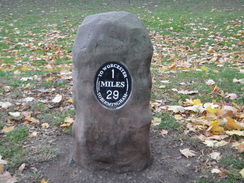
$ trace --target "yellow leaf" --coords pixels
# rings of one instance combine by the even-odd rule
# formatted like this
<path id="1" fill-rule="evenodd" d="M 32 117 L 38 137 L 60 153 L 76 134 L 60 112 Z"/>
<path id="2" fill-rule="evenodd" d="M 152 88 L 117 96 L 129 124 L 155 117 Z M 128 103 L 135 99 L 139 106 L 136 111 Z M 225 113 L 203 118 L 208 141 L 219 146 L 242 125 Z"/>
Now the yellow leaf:
<path id="1" fill-rule="evenodd" d="M 207 51 L 209 54 L 212 53 L 213 53 L 213 49 L 209 48 Z"/>
<path id="2" fill-rule="evenodd" d="M 201 69 L 203 72 L 208 72 L 208 67 L 204 66 L 202 66 Z"/>
<path id="3" fill-rule="evenodd" d="M 49 182 L 44 179 L 42 179 L 40 183 L 47 183 Z"/>
<path id="4" fill-rule="evenodd" d="M 196 99 L 194 100 L 193 101 L 193 105 L 203 106 L 202 105 L 201 100 L 200 99 Z"/>
<path id="5" fill-rule="evenodd" d="M 190 44 L 192 45 L 190 46 L 194 47 L 198 44 L 195 42 L 194 42 Z"/>
<path id="6" fill-rule="evenodd" d="M 40 126 L 42 126 L 42 128 L 49 128 L 49 124 L 48 123 L 44 123 Z"/>
<path id="7" fill-rule="evenodd" d="M 206 111 L 213 114 L 217 113 L 218 109 L 213 108 L 210 106 L 209 105 L 206 109 L 208 110 Z"/>
<path id="8" fill-rule="evenodd" d="M 2 132 L 6 133 L 10 132 L 14 130 L 15 126 L 11 126 L 11 127 L 4 126 L 2 130 Z"/>
<path id="9" fill-rule="evenodd" d="M 227 27 L 226 25 L 226 30 L 230 29 L 230 25 L 228 25 Z"/>
<path id="10" fill-rule="evenodd" d="M 72 103 L 73 103 L 73 101 L 71 97 L 68 101 L 67 99 L 67 102 Z"/>
<path id="11" fill-rule="evenodd" d="M 226 126 L 227 129 L 230 130 L 239 130 L 241 128 L 240 125 L 235 122 L 235 120 L 228 116 L 226 119 L 227 119 Z"/>
<path id="12" fill-rule="evenodd" d="M 155 126 L 160 124 L 161 122 L 161 118 L 155 117 L 154 117 L 152 121 L 152 125 Z"/>
<path id="13" fill-rule="evenodd" d="M 50 77 L 46 79 L 46 82 L 49 82 L 53 80 L 55 78 L 52 77 Z"/>
<path id="14" fill-rule="evenodd" d="M 33 117 L 27 117 L 23 120 L 35 123 L 39 123 L 40 121 L 37 119 Z"/>
<path id="15" fill-rule="evenodd" d="M 173 117 L 177 120 L 181 120 L 183 117 L 181 115 L 177 114 Z"/>
<path id="16" fill-rule="evenodd" d="M 74 119 L 69 116 L 67 116 L 64 120 L 65 123 L 73 123 L 74 121 Z"/>
<path id="17" fill-rule="evenodd" d="M 71 126 L 72 123 L 68 122 L 65 123 L 59 126 L 62 127 L 67 127 Z"/>
<path id="18" fill-rule="evenodd" d="M 24 71 L 24 72 L 28 70 L 28 66 L 24 65 L 26 66 L 21 67 L 20 70 Z"/>
<path id="19" fill-rule="evenodd" d="M 213 121 L 211 121 L 210 124 L 210 128 L 211 126 L 210 131 L 211 132 L 215 135 L 217 135 L 224 131 L 224 128 L 219 126 L 219 121 L 217 120 Z"/>
<path id="20" fill-rule="evenodd" d="M 163 66 L 162 65 L 161 70 L 165 71 L 169 69 L 167 68 L 169 67 Z"/>

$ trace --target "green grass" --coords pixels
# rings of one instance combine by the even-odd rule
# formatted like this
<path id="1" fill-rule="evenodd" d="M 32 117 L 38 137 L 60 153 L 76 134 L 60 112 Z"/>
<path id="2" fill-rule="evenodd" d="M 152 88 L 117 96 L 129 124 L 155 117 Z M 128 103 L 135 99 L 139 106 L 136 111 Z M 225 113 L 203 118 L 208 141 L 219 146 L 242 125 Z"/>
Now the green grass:
<path id="1" fill-rule="evenodd" d="M 23 158 L 27 153 L 25 149 L 23 149 L 23 143 L 26 139 L 27 135 L 29 134 L 28 129 L 27 127 L 18 127 L 13 130 L 14 131 L 9 132 L 6 134 L 6 138 L 1 138 L 0 141 L 0 153 L 3 158 L 8 161 L 8 163 L 7 168 L 11 168 L 10 169 L 16 166 L 19 166 L 23 161 L 24 163 L 26 159 Z"/>
<path id="2" fill-rule="evenodd" d="M 6 139 L 11 142 L 16 143 L 17 143 L 24 140 L 24 139 L 29 133 L 28 134 L 28 129 L 25 127 L 20 127 L 16 129 L 15 129 L 12 131 L 8 133 L 7 132 L 7 136 Z"/>
<path id="3" fill-rule="evenodd" d="M 153 116 L 160 118 L 161 118 L 161 122 L 158 126 L 159 129 L 177 130 L 181 129 L 180 128 L 180 124 L 176 122 L 174 118 L 169 114 L 161 114 L 157 113 Z"/>
<path id="4" fill-rule="evenodd" d="M 58 111 L 51 113 L 46 113 L 48 112 L 39 115 L 38 117 L 43 123 L 47 123 L 46 122 L 54 126 L 58 126 L 62 124 L 64 121 L 65 117 L 69 116 L 73 116 L 74 115 L 74 111 L 72 110 L 68 110 L 63 112 Z"/>

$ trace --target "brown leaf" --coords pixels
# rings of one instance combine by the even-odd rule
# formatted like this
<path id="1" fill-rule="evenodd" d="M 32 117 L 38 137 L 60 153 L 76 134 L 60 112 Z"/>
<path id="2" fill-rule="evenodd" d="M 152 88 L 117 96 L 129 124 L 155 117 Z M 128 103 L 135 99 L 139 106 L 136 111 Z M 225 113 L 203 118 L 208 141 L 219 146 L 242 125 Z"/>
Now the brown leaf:
<path id="1" fill-rule="evenodd" d="M 241 128 L 240 125 L 235 122 L 235 120 L 228 116 L 226 119 L 227 119 L 226 126 L 227 129 L 230 130 L 239 130 Z"/>
<path id="2" fill-rule="evenodd" d="M 180 149 L 181 154 L 185 156 L 186 158 L 195 156 L 195 152 L 194 151 L 189 149 L 190 148 L 187 148 L 182 150 Z"/>
<path id="3" fill-rule="evenodd" d="M 17 180 L 14 176 L 13 178 L 9 172 L 5 172 L 2 174 L 0 174 L 0 183 L 13 183 L 17 182 Z"/>

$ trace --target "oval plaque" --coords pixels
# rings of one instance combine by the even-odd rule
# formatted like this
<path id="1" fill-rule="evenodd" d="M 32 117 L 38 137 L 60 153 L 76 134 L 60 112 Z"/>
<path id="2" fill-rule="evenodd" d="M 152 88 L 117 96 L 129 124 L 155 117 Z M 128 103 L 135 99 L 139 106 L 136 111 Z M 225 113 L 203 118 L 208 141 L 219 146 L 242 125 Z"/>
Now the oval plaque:
<path id="1" fill-rule="evenodd" d="M 124 66 L 119 63 L 115 62 L 108 62 L 101 66 L 98 70 L 95 76 L 94 91 L 97 98 L 100 103 L 104 106 L 108 108 L 117 109 L 121 108 L 127 101 L 130 95 L 131 91 L 131 79 L 130 75 L 128 71 Z"/>

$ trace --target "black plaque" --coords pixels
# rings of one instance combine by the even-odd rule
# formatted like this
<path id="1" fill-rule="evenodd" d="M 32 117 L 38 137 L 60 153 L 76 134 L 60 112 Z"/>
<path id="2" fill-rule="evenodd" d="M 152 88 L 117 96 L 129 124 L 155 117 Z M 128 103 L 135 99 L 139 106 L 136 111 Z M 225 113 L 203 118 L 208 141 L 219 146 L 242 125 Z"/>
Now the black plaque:
<path id="1" fill-rule="evenodd" d="M 127 101 L 130 96 L 131 90 L 131 78 L 129 73 L 127 69 L 121 64 L 117 62 L 108 62 L 101 66 L 98 70 L 95 76 L 94 87 L 94 91 L 96 96 L 98 100 L 104 107 L 114 109 L 118 109 L 122 107 Z"/>

